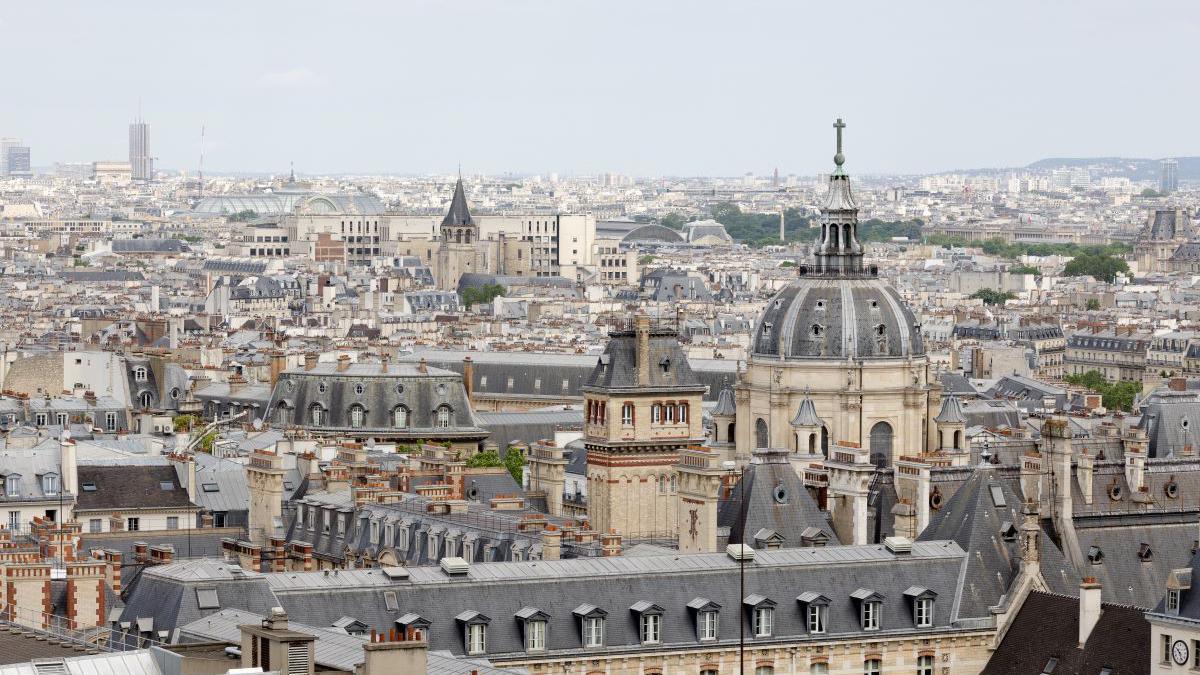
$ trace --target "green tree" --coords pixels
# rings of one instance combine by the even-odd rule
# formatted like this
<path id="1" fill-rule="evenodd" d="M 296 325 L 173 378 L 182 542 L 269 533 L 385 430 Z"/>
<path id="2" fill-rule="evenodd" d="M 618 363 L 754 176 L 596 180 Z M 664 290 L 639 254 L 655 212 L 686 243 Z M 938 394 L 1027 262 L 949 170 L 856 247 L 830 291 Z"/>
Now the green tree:
<path id="1" fill-rule="evenodd" d="M 1007 271 L 1011 274 L 1016 274 L 1020 275 L 1029 274 L 1039 275 L 1040 271 L 1038 268 L 1031 265 L 1022 264 L 1018 265 L 1014 265 L 1009 267 Z"/>
<path id="2" fill-rule="evenodd" d="M 1091 298 L 1086 301 L 1086 309 L 1089 311 L 1096 311 L 1100 310 L 1101 306 L 1100 301 L 1095 298 Z"/>
<path id="3" fill-rule="evenodd" d="M 505 288 L 498 284 L 487 284 L 480 287 L 470 287 L 464 290 L 462 294 L 463 305 L 468 308 L 476 304 L 490 304 L 495 297 L 504 296 L 506 292 Z"/>
<path id="4" fill-rule="evenodd" d="M 518 484 L 523 484 L 523 469 L 526 463 L 526 459 L 519 449 L 509 446 L 505 452 L 503 460 L 504 465 Z"/>
<path id="5" fill-rule="evenodd" d="M 655 256 L 648 254 L 646 254 L 639 257 L 637 261 L 640 266 L 645 266 L 650 264 L 654 262 Z"/>
<path id="6" fill-rule="evenodd" d="M 1125 260 L 1106 254 L 1089 254 L 1085 253 L 1075 257 L 1064 267 L 1064 276 L 1090 276 L 1107 282 L 1112 283 L 1118 273 L 1128 274 L 1129 268 Z"/>
<path id="7" fill-rule="evenodd" d="M 1141 197 L 1148 198 L 1155 198 L 1161 196 L 1159 192 L 1151 188 L 1145 188 L 1140 194 Z"/>
<path id="8" fill-rule="evenodd" d="M 190 430 L 197 426 L 202 426 L 199 419 L 195 415 L 186 414 L 176 416 L 173 420 L 173 427 L 175 432 L 179 433 Z"/>
<path id="9" fill-rule="evenodd" d="M 245 222 L 257 219 L 259 215 L 256 211 L 249 209 L 245 209 L 229 216 L 228 219 L 231 222 Z"/>
<path id="10" fill-rule="evenodd" d="M 496 450 L 487 450 L 476 454 L 469 458 L 464 465 L 469 468 L 495 467 L 506 466 Z"/>
<path id="11" fill-rule="evenodd" d="M 673 212 L 666 215 L 660 219 L 659 224 L 665 227 L 676 230 L 681 230 L 685 222 L 687 222 L 686 217 L 682 214 Z"/>
<path id="12" fill-rule="evenodd" d="M 779 244 L 779 213 L 743 213 L 737 205 L 731 202 L 721 202 L 711 207 L 710 212 L 712 218 L 723 225 L 730 236 L 740 242 L 754 247 Z M 808 218 L 802 215 L 797 209 L 789 208 L 784 213 L 785 237 L 787 241 L 808 241 L 814 239 L 818 230 L 808 228 Z"/>
<path id="13" fill-rule="evenodd" d="M 1002 305 L 1008 300 L 1017 298 L 1015 294 L 1011 292 L 1003 292 L 988 288 L 984 288 L 977 291 L 968 297 L 975 299 L 982 299 L 985 305 Z"/>
<path id="14" fill-rule="evenodd" d="M 1095 370 L 1090 370 L 1084 373 L 1076 375 L 1067 375 L 1063 378 L 1070 384 L 1084 387 L 1101 395 L 1106 408 L 1128 412 L 1132 410 L 1133 401 L 1142 390 L 1141 382 L 1121 381 L 1113 383 L 1108 382 L 1100 372 Z"/>
<path id="15" fill-rule="evenodd" d="M 784 260 L 780 265 L 780 267 L 785 268 L 796 267 L 797 263 L 793 261 L 789 260 Z"/>

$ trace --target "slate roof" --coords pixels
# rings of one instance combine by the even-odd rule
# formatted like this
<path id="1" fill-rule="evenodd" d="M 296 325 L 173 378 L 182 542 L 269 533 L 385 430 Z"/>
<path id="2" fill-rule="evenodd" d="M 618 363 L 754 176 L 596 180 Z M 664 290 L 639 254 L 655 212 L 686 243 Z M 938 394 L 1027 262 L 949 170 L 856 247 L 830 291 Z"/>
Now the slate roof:
<path id="1" fill-rule="evenodd" d="M 167 465 L 110 466 L 79 465 L 77 471 L 80 488 L 76 508 L 82 511 L 163 508 L 185 508 L 193 505 L 188 498 L 186 487 L 181 486 L 175 467 Z M 96 490 L 89 490 L 85 487 L 90 483 L 95 484 Z"/>
<path id="2" fill-rule="evenodd" d="M 792 426 L 822 427 L 824 423 L 815 410 L 815 406 L 811 399 L 806 395 L 793 418 L 791 422 Z"/>
<path id="3" fill-rule="evenodd" d="M 1104 668 L 1110 668 L 1111 675 L 1146 673 L 1151 660 L 1151 627 L 1140 609 L 1102 603 L 1100 617 L 1082 650 L 1078 645 L 1079 615 L 1079 599 L 1034 591 L 1027 597 L 998 649 L 994 652 L 982 673 L 986 675 L 1034 674 L 1051 672 L 1046 668 L 1051 659 L 1058 660 L 1053 675 L 1099 675 Z"/>
<path id="4" fill-rule="evenodd" d="M 1001 532 L 1009 526 L 1019 529 L 1023 520 L 1019 490 L 990 468 L 975 469 L 971 476 L 940 509 L 933 512 L 929 525 L 918 537 L 918 541 L 952 540 L 969 553 L 958 583 L 963 590 L 958 610 L 962 616 L 975 616 L 987 613 L 1009 589 L 1019 570 L 1020 552 L 1018 538 L 1006 539 Z M 1041 536 L 1040 541 L 1041 574 L 1052 590 L 1066 594 L 1077 592 L 1079 577 L 1049 536 Z M 999 490 L 1003 505 L 999 506 L 993 496 L 993 488 Z"/>
<path id="5" fill-rule="evenodd" d="M 729 387 L 722 387 L 716 404 L 710 411 L 710 415 L 719 416 L 736 417 L 736 406 L 732 389 Z"/>
<path id="6" fill-rule="evenodd" d="M 965 424 L 965 419 L 962 408 L 957 396 L 951 395 L 944 398 L 939 413 L 934 419 L 935 422 L 949 424 Z"/>
<path id="7" fill-rule="evenodd" d="M 799 547 L 813 544 L 804 542 L 806 537 L 811 538 L 810 528 L 814 528 L 824 534 L 830 546 L 841 543 L 826 516 L 822 513 L 786 457 L 786 451 L 756 449 L 739 482 L 724 501 L 719 502 L 718 526 L 729 527 L 729 543 L 743 543 L 760 549 L 766 544 L 756 542 L 756 535 L 765 530 L 775 533 L 783 538 L 782 547 Z"/>
<path id="8" fill-rule="evenodd" d="M 596 390 L 602 391 L 623 390 L 664 390 L 674 392 L 703 392 L 705 386 L 693 373 L 687 358 L 680 346 L 676 332 L 672 329 L 662 328 L 650 328 L 648 340 L 648 353 L 644 359 L 649 372 L 646 384 L 640 384 L 637 370 L 638 356 L 638 338 L 635 331 L 621 331 L 610 333 L 608 344 L 603 354 L 597 359 L 583 391 Z"/>
<path id="9" fill-rule="evenodd" d="M 476 224 L 470 213 L 465 193 L 463 182 L 461 177 L 457 180 L 451 202 L 446 215 L 443 219 L 441 225 L 444 226 L 472 226 Z"/>
<path id="10" fill-rule="evenodd" d="M 251 574 L 235 580 L 230 571 L 214 564 L 178 563 L 147 569 L 127 602 L 123 616 L 153 617 L 155 630 L 186 623 L 206 614 L 195 607 L 195 588 L 202 586 L 216 588 L 222 609 L 236 608 L 265 613 L 270 606 L 282 606 L 295 622 L 324 627 L 347 615 L 377 629 L 391 628 L 400 616 L 413 612 L 432 622 L 428 633 L 431 649 L 463 654 L 463 631 L 456 617 L 473 610 L 492 619 L 488 629 L 488 657 L 523 653 L 520 623 L 515 616 L 525 607 L 534 607 L 549 615 L 548 649 L 582 652 L 574 609 L 587 602 L 607 612 L 606 643 L 611 647 L 638 648 L 636 605 L 648 603 L 663 607 L 662 648 L 697 646 L 694 612 L 687 606 L 703 587 L 705 596 L 722 606 L 718 646 L 737 645 L 740 615 L 746 621 L 738 580 L 739 563 L 722 553 L 472 564 L 465 575 L 450 577 L 436 567 L 408 567 L 406 579 L 395 579 L 379 569 Z M 870 635 L 935 633 L 950 626 L 958 573 L 965 553 L 953 542 L 917 542 L 911 554 L 893 554 L 880 545 L 757 551 L 755 560 L 745 564 L 745 591 L 777 602 L 773 639 L 812 640 L 804 625 L 803 606 L 795 600 L 798 594 L 813 590 L 830 598 L 828 634 L 815 639 L 863 639 L 857 604 L 850 595 L 867 585 L 883 597 L 881 629 Z M 917 629 L 905 589 L 919 585 L 937 593 L 933 628 Z M 985 624 L 986 614 L 955 624 L 964 628 Z"/>
<path id="11" fill-rule="evenodd" d="M 1149 457 L 1168 457 L 1180 454 L 1185 446 L 1189 445 L 1200 449 L 1200 391 L 1178 391 L 1162 388 L 1154 391 L 1143 401 L 1142 415 L 1136 426 L 1146 431 L 1149 444 Z"/>

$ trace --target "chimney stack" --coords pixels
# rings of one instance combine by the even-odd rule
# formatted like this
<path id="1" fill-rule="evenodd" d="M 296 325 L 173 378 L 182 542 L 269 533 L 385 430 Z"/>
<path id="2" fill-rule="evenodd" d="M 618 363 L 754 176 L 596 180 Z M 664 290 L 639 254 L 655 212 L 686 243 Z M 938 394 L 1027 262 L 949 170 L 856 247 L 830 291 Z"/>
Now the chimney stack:
<path id="1" fill-rule="evenodd" d="M 469 355 L 463 358 L 463 381 L 466 395 L 468 400 L 470 400 L 473 393 L 473 360 Z"/>
<path id="2" fill-rule="evenodd" d="M 314 369 L 318 362 L 319 355 L 313 352 L 309 352 L 304 355 L 304 367 L 306 371 L 310 371 Z"/>
<path id="3" fill-rule="evenodd" d="M 418 363 L 418 373 L 424 374 L 428 372 L 427 362 L 425 358 L 421 358 Z"/>
<path id="4" fill-rule="evenodd" d="M 1094 577 L 1085 577 L 1080 586 L 1080 607 L 1078 648 L 1085 648 L 1090 635 L 1101 616 L 1101 600 L 1102 586 Z"/>
<path id="5" fill-rule="evenodd" d="M 346 371 L 350 366 L 350 357 L 347 355 L 342 355 L 338 357 L 337 364 L 337 371 L 342 372 Z"/>
<path id="6" fill-rule="evenodd" d="M 649 354 L 650 316 L 643 314 L 639 314 L 635 317 L 636 355 L 636 367 L 639 386 L 648 386 L 650 373 Z"/>

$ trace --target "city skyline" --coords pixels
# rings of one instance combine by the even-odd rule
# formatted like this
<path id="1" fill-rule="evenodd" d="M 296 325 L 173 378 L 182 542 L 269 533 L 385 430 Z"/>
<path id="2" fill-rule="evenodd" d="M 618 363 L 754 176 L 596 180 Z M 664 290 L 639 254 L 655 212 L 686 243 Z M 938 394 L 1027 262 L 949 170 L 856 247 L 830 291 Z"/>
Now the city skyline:
<path id="1" fill-rule="evenodd" d="M 81 78 L 70 49 L 50 54 L 13 73 L 13 90 L 27 92 L 18 105 L 0 108 L 0 135 L 25 139 L 38 166 L 125 157 L 125 129 L 143 100 L 141 116 L 153 126 L 159 167 L 195 172 L 204 128 L 205 172 L 285 172 L 290 160 L 305 174 L 453 172 L 459 162 L 471 172 L 588 174 L 609 171 L 635 175 L 739 175 L 747 172 L 813 174 L 822 170 L 827 120 L 841 115 L 856 130 L 846 170 L 859 174 L 916 174 L 961 169 L 1020 166 L 1048 157 L 1119 156 L 1157 158 L 1200 154 L 1200 142 L 1188 134 L 1187 103 L 1146 111 L 1146 101 L 1186 77 L 1186 39 L 1197 27 L 1196 13 L 1183 3 L 1149 3 L 1137 15 L 1114 3 L 1038 7 L 1036 23 L 1024 11 L 942 5 L 904 8 L 870 4 L 844 8 L 757 3 L 732 7 L 607 5 L 603 12 L 591 7 L 527 2 L 495 7 L 487 4 L 315 7 L 287 12 L 260 6 L 239 9 L 240 21 L 228 23 L 229 5 L 179 9 L 148 4 L 115 10 L 82 5 L 50 18 L 37 6 L 7 7 L 0 15 L 7 37 L 0 50 L 11 62 L 45 41 L 44 25 L 68 43 L 99 34 L 112 38 L 110 48 L 89 56 L 89 77 Z M 1156 45 L 1153 64 L 1113 45 L 1152 43 Z"/>

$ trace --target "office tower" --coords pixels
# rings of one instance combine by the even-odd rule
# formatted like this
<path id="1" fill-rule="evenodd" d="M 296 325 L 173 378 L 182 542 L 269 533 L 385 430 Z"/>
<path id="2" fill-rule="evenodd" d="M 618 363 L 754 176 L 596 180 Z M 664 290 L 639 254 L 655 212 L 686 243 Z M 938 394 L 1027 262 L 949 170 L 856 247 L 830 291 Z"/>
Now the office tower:
<path id="1" fill-rule="evenodd" d="M 1169 194 L 1177 191 L 1178 187 L 1178 176 L 1177 178 L 1178 163 L 1176 159 L 1169 158 L 1162 160 L 1161 165 L 1160 185 L 1159 192 L 1163 194 Z"/>
<path id="2" fill-rule="evenodd" d="M 132 176 L 134 181 L 150 181 L 153 177 L 153 163 L 150 146 L 150 125 L 140 120 L 129 125 L 129 162 L 132 167 Z"/>
<path id="3" fill-rule="evenodd" d="M 30 151 L 29 146 L 24 146 L 20 139 L 8 138 L 0 140 L 0 176 L 31 176 Z"/>

